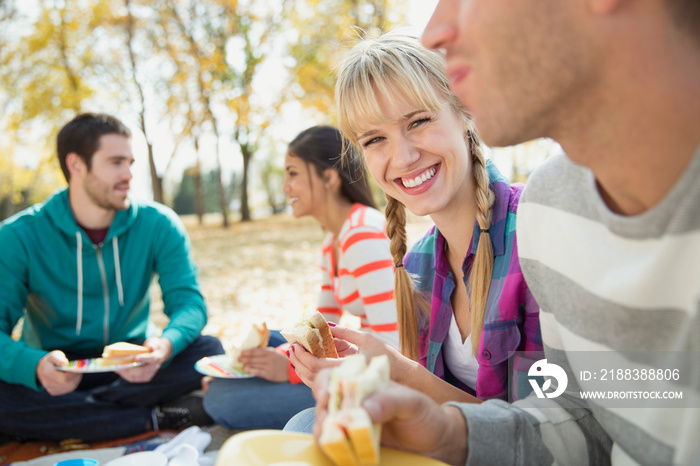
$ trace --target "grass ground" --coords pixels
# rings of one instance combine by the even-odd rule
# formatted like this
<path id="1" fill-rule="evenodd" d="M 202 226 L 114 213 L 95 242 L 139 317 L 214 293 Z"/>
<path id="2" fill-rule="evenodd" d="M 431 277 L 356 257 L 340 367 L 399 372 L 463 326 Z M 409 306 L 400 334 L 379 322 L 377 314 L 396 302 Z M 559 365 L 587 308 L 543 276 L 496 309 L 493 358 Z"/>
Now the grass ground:
<path id="1" fill-rule="evenodd" d="M 313 218 L 296 219 L 287 214 L 277 214 L 264 219 L 234 224 L 224 230 L 217 215 L 205 217 L 204 225 L 199 225 L 195 217 L 182 217 L 190 236 L 194 260 L 199 268 L 201 288 L 209 309 L 209 321 L 203 333 L 219 336 L 227 350 L 238 343 L 251 322 L 264 320 L 270 328 L 279 329 L 294 322 L 303 310 L 315 308 L 320 285 L 320 251 L 324 232 Z M 407 229 L 410 241 L 418 238 L 430 224 L 430 219 L 410 216 Z M 153 318 L 157 325 L 164 326 L 168 319 L 163 315 L 159 292 L 156 285 L 153 298 Z M 343 323 L 357 325 L 356 319 L 346 318 Z"/>

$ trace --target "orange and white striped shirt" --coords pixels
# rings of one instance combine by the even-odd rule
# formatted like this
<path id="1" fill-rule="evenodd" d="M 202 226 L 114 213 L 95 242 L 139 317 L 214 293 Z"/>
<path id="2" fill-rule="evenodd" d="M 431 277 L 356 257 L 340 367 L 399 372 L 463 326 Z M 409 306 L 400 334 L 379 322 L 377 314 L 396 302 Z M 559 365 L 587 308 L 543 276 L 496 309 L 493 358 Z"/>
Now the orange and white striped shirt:
<path id="1" fill-rule="evenodd" d="M 344 310 L 360 318 L 362 329 L 373 333 L 396 348 L 399 347 L 396 304 L 394 298 L 394 266 L 389 247 L 390 242 L 385 232 L 385 216 L 371 207 L 355 203 L 338 236 L 337 277 L 334 271 L 336 262 L 333 245 L 336 239 L 333 234 L 328 234 L 323 243 L 322 266 L 322 289 L 319 298 L 318 309 L 328 321 L 338 323 Z"/>

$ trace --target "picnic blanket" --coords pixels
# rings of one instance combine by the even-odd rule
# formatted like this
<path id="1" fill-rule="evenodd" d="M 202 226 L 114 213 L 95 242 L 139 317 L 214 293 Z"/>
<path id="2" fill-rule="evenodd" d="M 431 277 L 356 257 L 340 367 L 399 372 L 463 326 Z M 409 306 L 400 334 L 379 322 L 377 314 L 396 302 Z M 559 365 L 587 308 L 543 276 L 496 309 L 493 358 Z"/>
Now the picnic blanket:
<path id="1" fill-rule="evenodd" d="M 105 441 L 87 443 L 75 439 L 65 440 L 60 442 L 42 441 L 10 442 L 0 446 L 0 465 L 7 465 L 15 462 L 26 461 L 45 456 L 76 451 L 119 448 L 121 452 L 118 456 L 139 451 L 153 450 L 160 445 L 168 442 L 177 436 L 178 431 L 152 431 L 125 438 Z M 62 459 L 74 458 L 86 455 L 82 453 L 78 455 L 60 455 L 67 457 Z"/>

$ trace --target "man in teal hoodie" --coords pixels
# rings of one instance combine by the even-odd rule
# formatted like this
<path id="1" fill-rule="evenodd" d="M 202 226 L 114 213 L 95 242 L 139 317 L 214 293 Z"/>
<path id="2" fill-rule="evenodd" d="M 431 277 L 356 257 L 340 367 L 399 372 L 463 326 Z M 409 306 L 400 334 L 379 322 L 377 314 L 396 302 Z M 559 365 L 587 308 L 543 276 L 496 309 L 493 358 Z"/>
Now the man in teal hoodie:
<path id="1" fill-rule="evenodd" d="M 80 114 L 62 128 L 57 137 L 58 159 L 69 186 L 44 201 L 0 223 L 0 413 L 0 434 L 47 440 L 78 438 L 90 441 L 132 435 L 152 429 L 180 428 L 204 421 L 196 418 L 196 406 L 173 408 L 173 401 L 200 387 L 201 377 L 192 366 L 202 357 L 225 352 L 215 337 L 199 335 L 207 320 L 207 310 L 201 293 L 186 231 L 176 214 L 160 204 L 135 202 L 129 199 L 132 156 L 130 132 L 117 118 L 101 114 Z M 70 360 L 98 357 L 106 345 L 122 341 L 145 345 L 153 350 L 137 357 L 142 365 L 112 372 L 84 373 L 64 371 Z M 150 285 L 157 275 L 169 323 L 158 337 L 149 326 Z M 17 342 L 11 338 L 12 330 L 23 316 L 22 334 Z"/>

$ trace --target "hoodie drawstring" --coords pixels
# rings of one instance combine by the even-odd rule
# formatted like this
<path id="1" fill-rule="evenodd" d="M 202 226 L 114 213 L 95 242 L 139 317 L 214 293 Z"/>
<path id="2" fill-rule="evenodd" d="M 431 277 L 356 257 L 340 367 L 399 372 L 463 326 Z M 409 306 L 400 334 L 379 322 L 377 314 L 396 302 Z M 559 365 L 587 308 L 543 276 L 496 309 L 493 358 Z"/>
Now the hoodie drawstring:
<path id="1" fill-rule="evenodd" d="M 76 232 L 77 246 L 77 295 L 77 312 L 76 335 L 80 335 L 83 317 L 83 275 L 82 252 L 82 236 L 80 232 Z M 112 238 L 113 246 L 116 280 L 117 284 L 118 296 L 120 306 L 124 306 L 124 297 L 120 263 L 117 236 Z M 104 279 L 104 270 L 100 264 L 102 274 Z"/>
<path id="2" fill-rule="evenodd" d="M 119 256 L 118 243 L 116 235 L 113 239 L 113 247 L 116 279 L 117 285 L 119 302 L 120 306 L 124 306 L 123 285 L 122 285 L 120 265 Z"/>
<path id="3" fill-rule="evenodd" d="M 82 237 L 80 231 L 76 232 L 77 246 L 77 274 L 78 296 L 76 332 L 76 335 L 80 335 L 82 325 L 83 305 L 83 279 L 82 256 Z"/>

